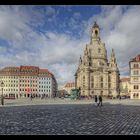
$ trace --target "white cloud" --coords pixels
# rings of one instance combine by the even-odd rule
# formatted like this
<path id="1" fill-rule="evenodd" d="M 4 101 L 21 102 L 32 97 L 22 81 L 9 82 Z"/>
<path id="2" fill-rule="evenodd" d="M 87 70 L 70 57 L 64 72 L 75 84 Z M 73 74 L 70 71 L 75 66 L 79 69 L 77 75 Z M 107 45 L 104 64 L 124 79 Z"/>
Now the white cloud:
<path id="1" fill-rule="evenodd" d="M 82 54 L 86 43 L 90 42 L 90 29 L 96 19 L 101 29 L 101 37 L 103 42 L 105 42 L 108 53 L 108 56 L 110 56 L 110 52 L 113 47 L 115 50 L 116 56 L 120 71 L 122 75 L 126 75 L 129 71 L 129 67 L 128 63 L 130 59 L 134 57 L 140 52 L 140 48 L 139 46 L 140 42 L 139 38 L 140 34 L 140 27 L 139 29 L 140 21 L 140 6 L 130 6 L 127 10 L 127 6 L 103 6 L 101 13 L 92 17 L 87 21 L 81 20 L 80 13 L 75 13 L 71 19 L 71 25 L 74 25 L 75 28 L 85 28 L 84 33 L 81 33 L 81 39 L 76 39 L 72 36 L 68 34 L 52 32 L 48 32 L 47 30 L 45 34 L 36 32 L 30 25 L 36 26 L 44 24 L 44 17 L 43 13 L 38 11 L 34 10 L 34 5 L 29 8 L 22 6 L 0 6 L 0 38 L 9 41 L 9 47 L 0 46 L 0 63 L 1 67 L 12 65 L 17 66 L 25 64 L 26 65 L 35 65 L 39 66 L 43 68 L 47 68 L 54 73 L 59 84 L 61 85 L 67 82 L 74 80 L 74 75 L 78 65 L 80 55 Z M 48 16 L 55 19 L 56 12 L 52 6 L 48 12 L 46 9 L 46 16 Z M 83 24 L 78 24 L 80 20 Z M 124 8 L 126 10 L 124 13 Z"/>
<path id="2" fill-rule="evenodd" d="M 0 61 L 1 67 L 9 66 L 30 65 L 35 65 L 39 66 L 43 68 L 47 68 L 54 73 L 59 84 L 63 84 L 66 82 L 75 80 L 74 79 L 74 74 L 76 70 L 80 54 L 81 54 L 83 49 L 86 42 L 85 40 L 76 40 L 70 36 L 65 34 L 60 34 L 52 32 L 46 32 L 46 34 L 42 34 L 42 33 L 39 34 L 32 29 L 29 25 L 29 23 L 33 21 L 28 18 L 35 14 L 33 14 L 31 9 L 28 15 L 19 8 L 13 7 L 2 7 L 2 9 L 0 9 L 0 38 L 7 40 L 10 44 L 10 47 L 5 47 L 7 48 L 0 47 L 1 50 L 0 55 Z M 54 13 L 53 9 L 49 9 L 50 14 L 46 10 L 47 16 L 49 16 Z M 39 15 L 38 12 L 37 15 Z M 75 15 L 78 16 L 78 14 Z"/>
<path id="3" fill-rule="evenodd" d="M 134 57 L 138 54 L 140 53 L 140 45 L 139 47 L 140 42 L 139 38 L 140 34 L 140 27 L 139 29 L 140 21 L 140 6 L 102 6 L 102 10 L 100 14 L 92 16 L 89 20 L 87 24 L 88 24 L 88 26 L 85 31 L 85 35 L 86 33 L 88 35 L 92 25 L 94 21 L 98 21 L 97 22 L 101 28 L 101 36 L 102 42 L 104 42 L 106 46 L 108 53 L 108 58 L 110 58 L 110 53 L 112 48 L 114 48 L 116 55 L 117 60 L 121 75 L 128 75 L 129 73 L 129 60 Z"/>

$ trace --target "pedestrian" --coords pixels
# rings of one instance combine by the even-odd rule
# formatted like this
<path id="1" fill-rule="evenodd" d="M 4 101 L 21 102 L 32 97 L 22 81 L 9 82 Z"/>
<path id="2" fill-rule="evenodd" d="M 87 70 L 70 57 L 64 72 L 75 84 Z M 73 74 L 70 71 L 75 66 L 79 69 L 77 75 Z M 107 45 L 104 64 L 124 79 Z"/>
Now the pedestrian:
<path id="1" fill-rule="evenodd" d="M 95 95 L 95 104 L 97 107 L 97 102 L 98 100 L 97 95 Z"/>
<path id="2" fill-rule="evenodd" d="M 31 102 L 32 100 L 32 93 L 30 96 Z"/>
<path id="3" fill-rule="evenodd" d="M 99 95 L 99 101 L 98 106 L 103 106 L 102 103 L 102 97 L 103 96 Z"/>
<path id="4" fill-rule="evenodd" d="M 121 96 L 119 98 L 121 101 Z"/>

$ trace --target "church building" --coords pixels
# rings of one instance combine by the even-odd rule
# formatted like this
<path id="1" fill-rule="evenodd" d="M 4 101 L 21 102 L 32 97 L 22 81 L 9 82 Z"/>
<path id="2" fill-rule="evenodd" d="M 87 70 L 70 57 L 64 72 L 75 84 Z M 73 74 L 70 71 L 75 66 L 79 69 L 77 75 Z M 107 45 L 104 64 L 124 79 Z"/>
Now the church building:
<path id="1" fill-rule="evenodd" d="M 114 49 L 112 49 L 110 60 L 108 63 L 107 55 L 107 51 L 105 47 L 105 44 L 101 42 L 100 35 L 100 29 L 96 22 L 95 22 L 92 28 L 91 33 L 91 38 L 90 43 L 86 45 L 84 52 L 84 55 L 80 57 L 78 68 L 75 74 L 75 84 L 76 88 L 80 88 L 81 92 L 81 96 L 92 96 L 96 95 L 111 96 L 115 97 L 120 94 L 118 93 L 120 92 L 119 87 L 120 75 L 115 55 Z"/>

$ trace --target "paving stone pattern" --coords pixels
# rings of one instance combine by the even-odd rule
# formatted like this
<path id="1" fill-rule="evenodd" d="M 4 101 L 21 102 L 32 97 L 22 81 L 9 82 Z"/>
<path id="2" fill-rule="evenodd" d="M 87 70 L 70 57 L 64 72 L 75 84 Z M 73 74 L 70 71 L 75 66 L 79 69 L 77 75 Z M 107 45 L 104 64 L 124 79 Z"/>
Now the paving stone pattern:
<path id="1" fill-rule="evenodd" d="M 43 105 L 26 106 L 4 107 L 0 107 L 0 134 L 26 135 L 36 135 L 40 134 L 51 135 L 62 135 L 60 134 L 67 135 L 135 135 L 140 134 L 140 106 L 136 106 L 122 105 L 119 104 L 115 105 L 105 103 L 103 107 L 97 107 L 93 104 L 75 104 Z"/>

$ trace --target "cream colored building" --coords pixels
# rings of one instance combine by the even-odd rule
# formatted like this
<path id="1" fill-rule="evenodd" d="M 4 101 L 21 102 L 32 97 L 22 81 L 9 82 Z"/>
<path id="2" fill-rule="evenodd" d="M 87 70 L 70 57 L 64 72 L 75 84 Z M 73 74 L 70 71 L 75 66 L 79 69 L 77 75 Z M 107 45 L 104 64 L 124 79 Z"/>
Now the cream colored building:
<path id="1" fill-rule="evenodd" d="M 2 69 L 0 69 L 0 82 L 4 82 L 3 91 L 4 96 L 11 97 L 30 97 L 31 95 L 36 96 L 42 93 L 43 94 L 48 94 L 52 97 L 56 97 L 57 95 L 57 82 L 54 75 L 49 71 L 46 69 L 40 69 L 39 67 L 33 66 L 22 66 L 18 67 L 6 67 Z M 2 94 L 2 86 L 0 89 L 0 97 Z"/>
<path id="2" fill-rule="evenodd" d="M 131 90 L 130 88 L 131 99 L 140 99 L 140 54 L 138 55 L 134 58 L 130 60 L 129 64 L 130 70 L 130 78 Z"/>
<path id="3" fill-rule="evenodd" d="M 130 98 L 130 89 L 131 87 L 130 82 L 130 78 L 126 77 L 124 77 L 120 79 L 120 95 L 123 96 L 127 96 L 128 97 L 129 96 Z"/>
<path id="4" fill-rule="evenodd" d="M 18 73 L 19 75 L 19 71 L 18 67 L 5 67 L 7 68 L 3 68 L 0 72 L 0 81 L 3 81 L 4 85 L 3 92 L 4 96 L 10 97 L 9 96 L 13 97 L 18 96 L 19 90 L 19 78 Z M 1 90 L 0 88 L 0 92 L 2 92 Z"/>
<path id="5" fill-rule="evenodd" d="M 108 63 L 107 55 L 107 51 L 105 47 L 105 46 L 104 42 L 103 44 L 100 38 L 100 30 L 99 26 L 95 22 L 92 28 L 91 32 L 91 38 L 90 43 L 86 45 L 84 52 L 84 55 L 81 57 L 80 55 L 80 59 L 79 63 L 78 68 L 75 75 L 75 82 L 76 88 L 80 88 L 81 90 L 81 95 L 84 96 L 92 96 L 101 94 L 104 96 L 114 96 L 116 97 L 119 93 L 119 84 L 120 78 L 119 69 L 118 69 L 114 51 L 112 48 L 112 51 L 110 60 Z"/>
<path id="6" fill-rule="evenodd" d="M 69 83 L 66 83 L 63 89 L 63 91 L 64 89 L 66 93 L 69 94 L 70 94 L 72 89 L 75 89 L 75 83 L 73 82 Z"/>

